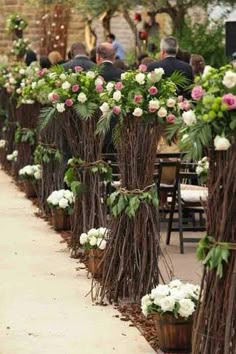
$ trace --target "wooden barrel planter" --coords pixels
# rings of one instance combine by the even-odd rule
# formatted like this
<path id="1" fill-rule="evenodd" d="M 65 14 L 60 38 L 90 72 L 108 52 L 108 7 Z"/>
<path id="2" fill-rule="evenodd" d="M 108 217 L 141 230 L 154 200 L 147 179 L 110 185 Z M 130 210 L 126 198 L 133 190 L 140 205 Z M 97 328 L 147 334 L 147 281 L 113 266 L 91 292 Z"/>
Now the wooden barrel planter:
<path id="1" fill-rule="evenodd" d="M 94 278 L 98 278 L 101 279 L 103 271 L 103 262 L 102 260 L 104 255 L 104 251 L 99 249 L 90 249 L 88 252 L 88 270 L 92 275 Z"/>
<path id="2" fill-rule="evenodd" d="M 70 230 L 70 215 L 67 214 L 64 210 L 64 209 L 59 208 L 56 208 L 52 209 L 52 222 L 53 226 L 56 231 L 66 230 Z"/>
<path id="3" fill-rule="evenodd" d="M 160 349 L 165 353 L 191 353 L 192 349 L 192 337 L 193 319 L 193 315 L 187 319 L 181 317 L 177 318 L 170 314 L 166 314 L 162 315 L 158 313 L 155 314 L 156 326 L 158 335 L 159 345 Z"/>
<path id="4" fill-rule="evenodd" d="M 34 183 L 29 180 L 25 180 L 23 183 L 25 192 L 27 198 L 33 198 L 37 196 L 36 189 L 36 187 Z"/>

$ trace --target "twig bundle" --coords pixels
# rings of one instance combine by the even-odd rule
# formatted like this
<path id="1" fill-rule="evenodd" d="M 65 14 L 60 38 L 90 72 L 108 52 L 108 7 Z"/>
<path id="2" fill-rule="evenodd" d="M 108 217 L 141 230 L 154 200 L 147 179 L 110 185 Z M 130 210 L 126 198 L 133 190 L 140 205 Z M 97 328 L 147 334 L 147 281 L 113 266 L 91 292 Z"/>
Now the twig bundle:
<path id="1" fill-rule="evenodd" d="M 84 188 L 83 192 L 76 196 L 73 215 L 72 216 L 72 243 L 73 255 L 76 256 L 79 245 L 79 238 L 82 232 L 86 232 L 92 228 L 96 227 L 105 226 L 106 222 L 106 218 L 105 209 L 102 203 L 103 192 L 100 174 L 98 173 L 93 173 L 90 168 L 90 164 L 101 159 L 102 147 L 102 137 L 95 135 L 96 125 L 100 117 L 100 113 L 97 111 L 92 117 L 82 120 L 74 111 L 69 111 L 65 121 L 65 128 L 68 142 L 69 142 L 73 156 L 81 159 L 86 162 L 88 166 L 83 166 L 77 169 L 78 178 Z"/>
<path id="2" fill-rule="evenodd" d="M 193 349 L 193 354 L 236 354 L 236 251 L 232 249 L 230 253 L 229 263 L 223 267 L 223 277 L 219 278 L 215 270 L 211 270 L 205 269 L 202 284 L 203 293 L 202 296 L 202 301 L 198 308 L 196 316 L 194 328 Z M 236 243 L 236 142 L 227 152 L 215 152 L 211 151 L 210 157 L 209 196 L 207 214 L 208 225 L 207 229 L 208 235 L 213 236 L 217 242 Z"/>
<path id="3" fill-rule="evenodd" d="M 128 298 L 131 302 L 139 302 L 142 296 L 151 291 L 151 289 L 159 283 L 160 275 L 158 260 L 160 253 L 160 241 L 159 218 L 158 210 L 152 204 L 142 201 L 134 217 L 130 218 L 124 211 L 117 217 L 112 217 L 110 228 L 111 232 L 111 237 L 104 258 L 104 267 L 101 294 L 102 298 L 107 297 L 109 301 Z M 148 186 L 153 184 L 154 165 L 156 153 L 156 147 L 158 135 L 158 127 L 157 123 L 141 123 L 133 117 L 126 116 L 120 130 L 120 138 L 118 146 L 118 160 L 121 177 L 121 186 L 131 191 L 136 189 L 143 190 Z"/>

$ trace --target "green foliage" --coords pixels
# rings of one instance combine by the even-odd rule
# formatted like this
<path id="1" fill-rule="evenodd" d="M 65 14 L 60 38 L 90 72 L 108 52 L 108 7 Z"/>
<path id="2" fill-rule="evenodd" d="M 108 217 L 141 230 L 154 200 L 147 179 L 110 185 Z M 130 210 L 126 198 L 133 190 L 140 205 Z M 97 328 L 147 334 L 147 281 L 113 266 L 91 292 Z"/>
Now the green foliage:
<path id="1" fill-rule="evenodd" d="M 36 148 L 35 152 L 34 153 L 34 160 L 36 164 L 40 164 L 44 163 L 46 164 L 50 162 L 51 160 L 60 161 L 61 161 L 62 157 L 62 156 L 59 150 L 54 148 L 48 147 L 43 146 L 39 144 Z"/>
<path id="2" fill-rule="evenodd" d="M 38 127 L 39 131 L 40 131 L 46 128 L 54 118 L 56 114 L 56 108 L 54 107 L 43 107 L 40 112 Z"/>
<path id="3" fill-rule="evenodd" d="M 199 242 L 197 250 L 197 259 L 204 262 L 202 263 L 211 270 L 216 270 L 217 274 L 221 279 L 223 275 L 223 265 L 228 263 L 229 258 L 230 254 L 229 250 L 229 246 L 227 243 L 221 242 L 216 242 L 214 238 L 210 236 L 207 235 Z"/>
<path id="4" fill-rule="evenodd" d="M 120 191 L 116 191 L 111 194 L 108 199 L 108 204 L 111 208 L 112 213 L 115 217 L 120 216 L 121 212 L 125 212 L 130 218 L 135 216 L 135 215 L 137 211 L 140 206 L 140 204 L 145 202 L 149 204 L 151 204 L 156 208 L 158 207 L 159 203 L 157 195 L 157 192 L 155 188 L 154 188 L 148 192 L 144 192 L 137 194 L 127 193 L 123 193 Z"/>
<path id="5" fill-rule="evenodd" d="M 75 105 L 74 108 L 76 112 L 80 117 L 81 119 L 86 120 L 92 117 L 95 112 L 96 112 L 97 108 L 98 107 L 96 103 L 90 102 L 89 102 L 85 104 L 80 103 Z"/>
<path id="6" fill-rule="evenodd" d="M 113 115 L 113 113 L 111 112 L 107 115 L 105 115 L 101 117 L 97 124 L 96 133 L 97 134 L 105 135 L 109 130 L 110 129 L 110 125 L 111 119 Z"/>
<path id="7" fill-rule="evenodd" d="M 6 30 L 10 33 L 17 31 L 15 30 L 22 31 L 28 26 L 28 25 L 27 21 L 18 15 L 19 14 L 14 13 L 10 15 L 9 16 L 6 21 Z"/>
<path id="8" fill-rule="evenodd" d="M 15 133 L 15 143 L 29 143 L 30 145 L 34 145 L 36 141 L 36 134 L 34 130 L 25 128 L 18 127 Z"/>
<path id="9" fill-rule="evenodd" d="M 208 19 L 202 23 L 195 23 L 193 24 L 189 21 L 186 22 L 182 31 L 181 34 L 175 33 L 179 41 L 180 47 L 187 51 L 191 53 L 202 55 L 204 57 L 206 64 L 216 67 L 219 67 L 223 65 L 227 62 L 224 52 L 224 39 L 225 35 L 224 28 L 224 21 L 213 22 L 215 21 Z"/>

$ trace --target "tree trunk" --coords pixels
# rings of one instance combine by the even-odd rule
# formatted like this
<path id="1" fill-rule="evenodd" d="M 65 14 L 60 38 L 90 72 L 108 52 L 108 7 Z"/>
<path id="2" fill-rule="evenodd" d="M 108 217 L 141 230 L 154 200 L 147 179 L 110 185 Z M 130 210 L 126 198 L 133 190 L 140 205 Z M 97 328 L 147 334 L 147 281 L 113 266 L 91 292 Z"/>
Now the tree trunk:
<path id="1" fill-rule="evenodd" d="M 102 20 L 103 30 L 104 35 L 104 39 L 106 39 L 107 35 L 111 32 L 110 27 L 111 17 L 112 19 L 113 14 L 114 14 L 112 10 L 108 10 L 105 14 Z"/>

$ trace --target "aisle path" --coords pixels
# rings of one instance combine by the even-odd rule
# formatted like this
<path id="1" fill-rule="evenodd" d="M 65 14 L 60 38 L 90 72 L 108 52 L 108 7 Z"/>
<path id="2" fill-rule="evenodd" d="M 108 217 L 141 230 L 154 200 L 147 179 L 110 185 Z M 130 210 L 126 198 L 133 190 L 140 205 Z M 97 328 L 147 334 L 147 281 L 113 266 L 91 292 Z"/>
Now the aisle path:
<path id="1" fill-rule="evenodd" d="M 10 178 L 0 171 L 0 354 L 153 354 L 154 352 L 148 344 L 135 328 L 129 327 L 129 323 L 121 321 L 114 316 L 118 314 L 111 306 L 107 307 L 93 306 L 89 297 L 84 297 L 90 288 L 90 280 L 87 279 L 85 271 L 76 271 L 77 264 L 75 260 L 71 259 L 65 245 L 60 243 L 60 237 L 42 220 L 34 216 L 35 209 L 32 205 L 16 187 L 12 182 Z"/>

